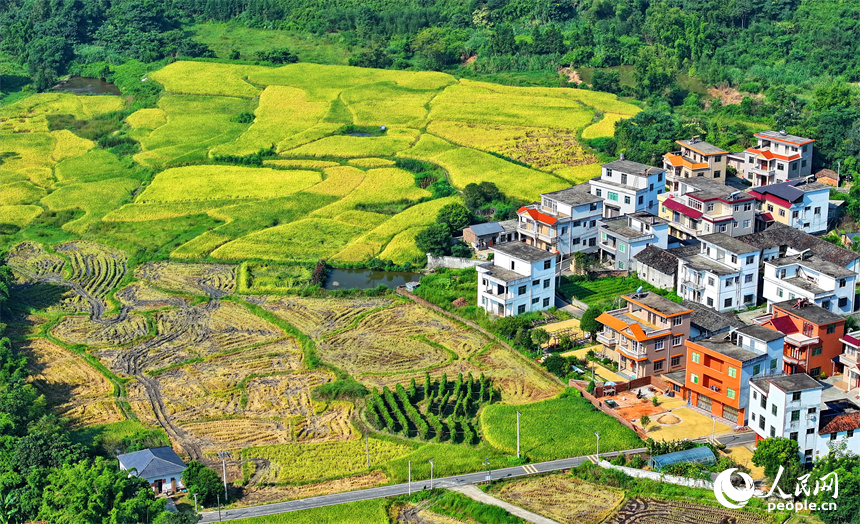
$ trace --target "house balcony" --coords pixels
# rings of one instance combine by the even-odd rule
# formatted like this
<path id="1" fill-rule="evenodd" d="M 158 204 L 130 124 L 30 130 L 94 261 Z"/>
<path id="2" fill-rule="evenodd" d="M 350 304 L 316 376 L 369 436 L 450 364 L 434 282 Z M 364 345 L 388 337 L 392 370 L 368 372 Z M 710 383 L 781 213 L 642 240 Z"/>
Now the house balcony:
<path id="1" fill-rule="evenodd" d="M 703 282 L 692 280 L 685 280 L 681 283 L 689 289 L 692 289 L 698 291 L 704 291 L 705 287 Z"/>
<path id="2" fill-rule="evenodd" d="M 600 240 L 600 247 L 605 250 L 614 252 L 617 247 L 617 242 L 613 239 L 608 238 L 605 240 Z"/>
<path id="3" fill-rule="evenodd" d="M 598 332 L 596 337 L 597 341 L 606 346 L 613 346 L 617 345 L 618 341 L 615 335 L 611 336 L 611 337 L 604 334 L 604 332 Z"/>
<path id="4" fill-rule="evenodd" d="M 496 289 L 485 289 L 484 294 L 503 302 L 515 298 L 516 295 L 512 292 L 498 293 Z"/>
<path id="5" fill-rule="evenodd" d="M 556 244 L 560 241 L 560 237 L 555 234 L 555 232 L 549 235 L 538 232 L 527 228 L 519 227 L 518 230 L 519 233 L 527 236 L 534 239 L 538 239 L 551 244 Z"/>
<path id="6" fill-rule="evenodd" d="M 785 353 L 783 356 L 784 361 L 789 364 L 793 365 L 797 365 L 805 362 L 805 354 L 801 353 Z"/>
<path id="7" fill-rule="evenodd" d="M 629 345 L 618 345 L 616 348 L 617 351 L 626 357 L 630 359 L 637 360 L 643 360 L 647 358 L 647 351 L 644 349 L 632 349 L 632 346 L 628 344 Z"/>
<path id="8" fill-rule="evenodd" d="M 820 342 L 820 338 L 807 336 L 800 333 L 794 333 L 785 336 L 785 342 L 790 345 L 798 348 L 803 347 L 809 346 Z"/>

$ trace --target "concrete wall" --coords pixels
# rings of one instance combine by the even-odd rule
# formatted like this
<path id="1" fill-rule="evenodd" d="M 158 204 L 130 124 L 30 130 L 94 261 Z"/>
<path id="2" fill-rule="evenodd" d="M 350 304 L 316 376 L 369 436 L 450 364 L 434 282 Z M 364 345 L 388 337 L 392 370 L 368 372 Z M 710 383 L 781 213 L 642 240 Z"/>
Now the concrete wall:
<path id="1" fill-rule="evenodd" d="M 630 477 L 639 478 L 644 478 L 690 487 L 709 489 L 713 489 L 713 483 L 705 480 L 681 477 L 633 468 L 613 465 L 602 459 L 598 465 L 606 469 L 615 469 L 621 471 Z"/>
<path id="2" fill-rule="evenodd" d="M 486 262 L 485 260 L 468 259 L 464 258 L 445 256 L 437 257 L 427 254 L 427 269 L 432 270 L 441 267 L 457 269 L 471 268 Z"/>

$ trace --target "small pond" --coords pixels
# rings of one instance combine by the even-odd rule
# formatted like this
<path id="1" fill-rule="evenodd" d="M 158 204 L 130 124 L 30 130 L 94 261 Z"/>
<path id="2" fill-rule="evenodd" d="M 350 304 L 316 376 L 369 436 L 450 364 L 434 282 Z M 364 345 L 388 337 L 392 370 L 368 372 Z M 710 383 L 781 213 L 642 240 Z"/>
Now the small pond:
<path id="1" fill-rule="evenodd" d="M 336 268 L 331 270 L 323 288 L 328 290 L 345 289 L 369 289 L 377 287 L 381 284 L 392 289 L 411 281 L 416 281 L 421 277 L 421 273 L 389 271 L 383 271 L 367 269 L 338 269 Z"/>
<path id="2" fill-rule="evenodd" d="M 55 91 L 67 92 L 79 95 L 113 95 L 120 96 L 121 92 L 117 86 L 99 79 L 75 76 L 55 87 Z"/>

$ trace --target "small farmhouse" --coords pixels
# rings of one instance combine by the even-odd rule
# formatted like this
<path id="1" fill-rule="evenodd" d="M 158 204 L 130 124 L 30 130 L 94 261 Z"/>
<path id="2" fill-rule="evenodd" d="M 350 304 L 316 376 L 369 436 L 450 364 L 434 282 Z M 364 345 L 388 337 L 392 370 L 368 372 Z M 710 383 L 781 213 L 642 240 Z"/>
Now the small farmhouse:
<path id="1" fill-rule="evenodd" d="M 183 488 L 182 475 L 187 466 L 170 447 L 157 447 L 120 455 L 117 457 L 121 470 L 134 470 L 133 475 L 145 479 L 156 493 L 171 493 Z"/>

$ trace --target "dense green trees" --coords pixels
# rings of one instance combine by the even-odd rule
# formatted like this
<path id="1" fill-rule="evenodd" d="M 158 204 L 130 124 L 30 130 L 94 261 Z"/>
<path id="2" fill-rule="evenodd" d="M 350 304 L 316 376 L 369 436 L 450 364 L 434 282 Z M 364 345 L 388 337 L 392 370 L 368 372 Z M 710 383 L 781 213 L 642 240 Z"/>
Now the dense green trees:
<path id="1" fill-rule="evenodd" d="M 224 487 L 221 480 L 215 471 L 196 461 L 191 461 L 187 466 L 183 474 L 183 483 L 191 494 L 198 494 L 198 500 L 201 504 L 208 505 L 214 505 L 220 495 L 223 503 Z"/>

